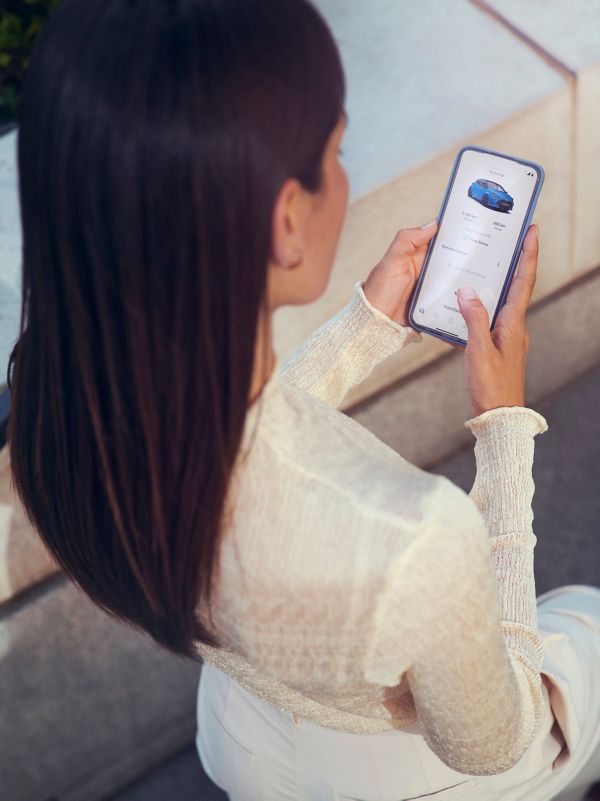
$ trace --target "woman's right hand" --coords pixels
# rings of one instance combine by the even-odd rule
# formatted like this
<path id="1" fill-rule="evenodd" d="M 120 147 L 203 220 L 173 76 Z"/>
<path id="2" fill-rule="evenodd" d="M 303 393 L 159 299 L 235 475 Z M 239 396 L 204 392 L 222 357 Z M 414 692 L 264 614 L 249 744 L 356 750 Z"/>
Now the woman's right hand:
<path id="1" fill-rule="evenodd" d="M 460 311 L 467 323 L 468 335 L 465 351 L 465 367 L 473 417 L 496 407 L 525 406 L 525 374 L 526 358 L 529 345 L 529 335 L 525 325 L 525 316 L 536 279 L 538 252 L 538 225 L 531 225 L 524 239 L 522 253 L 505 302 L 497 317 L 493 330 L 490 332 L 489 316 L 486 308 L 476 294 L 470 298 L 464 287 L 457 292 Z"/>

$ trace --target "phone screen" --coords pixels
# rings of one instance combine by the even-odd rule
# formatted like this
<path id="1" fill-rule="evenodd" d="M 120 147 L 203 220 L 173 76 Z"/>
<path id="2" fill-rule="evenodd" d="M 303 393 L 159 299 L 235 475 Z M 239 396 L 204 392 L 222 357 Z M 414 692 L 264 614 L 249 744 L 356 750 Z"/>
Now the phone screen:
<path id="1" fill-rule="evenodd" d="M 462 153 L 444 207 L 436 236 L 423 269 L 422 281 L 412 305 L 412 316 L 416 324 L 467 341 L 467 326 L 459 310 L 457 292 L 460 287 L 473 286 L 486 307 L 492 325 L 515 252 L 540 176 L 534 166 L 503 156 L 466 148 Z"/>

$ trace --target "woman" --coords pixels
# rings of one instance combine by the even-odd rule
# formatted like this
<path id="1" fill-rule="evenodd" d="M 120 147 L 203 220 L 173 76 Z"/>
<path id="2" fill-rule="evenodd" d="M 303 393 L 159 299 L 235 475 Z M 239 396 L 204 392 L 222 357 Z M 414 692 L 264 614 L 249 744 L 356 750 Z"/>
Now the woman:
<path id="1" fill-rule="evenodd" d="M 345 126 L 343 72 L 332 34 L 307 0 L 63 0 L 36 43 L 19 115 L 18 154 L 24 247 L 21 334 L 9 366 L 13 404 L 8 440 L 15 485 L 34 526 L 69 575 L 101 608 L 139 628 L 171 651 L 205 661 L 198 693 L 198 751 L 207 773 L 237 801 L 244 799 L 539 799 L 588 784 L 600 774 L 600 698 L 593 682 L 600 659 L 600 590 L 583 586 L 562 587 L 536 600 L 533 572 L 532 477 L 534 436 L 548 428 L 544 417 L 523 404 L 527 338 L 525 316 L 537 270 L 537 226 L 530 227 L 515 280 L 491 335 L 485 307 L 465 289 L 458 300 L 469 329 L 465 360 L 473 417 L 465 423 L 476 438 L 477 479 L 469 496 L 445 478 L 414 467 L 337 408 L 348 391 L 386 357 L 422 337 L 407 324 L 407 303 L 436 225 L 403 229 L 341 310 L 281 365 L 272 347 L 271 319 L 274 308 L 315 301 L 327 285 L 348 200 L 348 182 L 337 155 Z"/>

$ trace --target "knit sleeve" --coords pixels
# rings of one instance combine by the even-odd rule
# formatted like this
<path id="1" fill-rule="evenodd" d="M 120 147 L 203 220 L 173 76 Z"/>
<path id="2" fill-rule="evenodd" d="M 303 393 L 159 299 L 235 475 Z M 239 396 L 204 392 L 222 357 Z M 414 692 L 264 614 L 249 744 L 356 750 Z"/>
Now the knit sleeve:
<path id="1" fill-rule="evenodd" d="M 324 323 L 283 361 L 280 370 L 282 378 L 334 407 L 339 407 L 349 390 L 368 377 L 375 366 L 407 343 L 422 341 L 422 334 L 409 326 L 401 325 L 370 304 L 364 293 L 363 287 L 364 281 L 357 281 L 354 285 L 351 299 L 339 313 Z"/>
<path id="2" fill-rule="evenodd" d="M 476 477 L 469 496 L 481 512 L 486 522 L 493 564 L 499 591 L 503 635 L 508 650 L 523 663 L 527 684 L 523 684 L 523 692 L 532 697 L 536 728 L 543 712 L 540 671 L 543 658 L 543 647 L 538 628 L 536 593 L 534 573 L 534 549 L 537 539 L 533 531 L 532 501 L 535 488 L 532 473 L 534 454 L 534 436 L 548 429 L 547 420 L 537 412 L 527 407 L 514 406 L 492 409 L 464 423 L 475 436 Z"/>
<path id="3" fill-rule="evenodd" d="M 538 632 L 532 551 L 536 540 L 531 528 L 533 436 L 547 429 L 545 419 L 531 410 L 512 407 L 485 413 L 465 423 L 476 435 L 477 478 L 469 496 L 442 476 L 440 486 L 444 493 L 428 505 L 433 514 L 417 539 L 414 547 L 392 560 L 379 596 L 372 640 L 365 656 L 365 675 L 368 681 L 396 687 L 405 669 L 424 741 L 445 764 L 459 772 L 472 775 L 490 775 L 506 771 L 519 761 L 537 733 L 543 715 L 544 703 L 540 672 L 543 656 L 542 640 Z M 408 617 L 419 630 L 416 634 L 398 622 Z M 403 664 L 408 642 L 414 650 L 410 665 Z"/>

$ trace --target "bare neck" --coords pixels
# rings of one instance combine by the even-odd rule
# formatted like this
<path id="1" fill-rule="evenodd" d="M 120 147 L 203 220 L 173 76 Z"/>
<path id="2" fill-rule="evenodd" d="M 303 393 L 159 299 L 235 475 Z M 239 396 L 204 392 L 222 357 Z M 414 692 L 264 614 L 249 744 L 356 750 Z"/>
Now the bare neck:
<path id="1" fill-rule="evenodd" d="M 273 347 L 272 336 L 272 315 L 269 311 L 266 327 L 262 313 L 258 328 L 258 333 L 255 344 L 255 353 L 253 373 L 251 383 L 248 406 L 251 406 L 258 398 L 264 385 L 270 377 L 274 368 L 276 357 Z"/>

